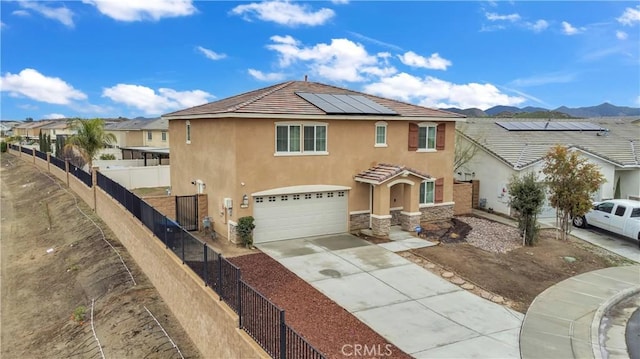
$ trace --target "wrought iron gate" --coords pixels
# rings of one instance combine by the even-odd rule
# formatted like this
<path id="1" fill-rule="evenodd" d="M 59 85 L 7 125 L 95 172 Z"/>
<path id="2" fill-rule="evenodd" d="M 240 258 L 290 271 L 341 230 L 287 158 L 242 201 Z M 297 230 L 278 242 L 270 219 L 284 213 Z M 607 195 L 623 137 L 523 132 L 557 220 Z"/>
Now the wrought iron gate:
<path id="1" fill-rule="evenodd" d="M 176 218 L 177 222 L 187 231 L 193 231 L 198 230 L 199 219 L 198 218 L 198 202 L 197 195 L 192 195 L 188 196 L 177 196 L 175 197 Z"/>

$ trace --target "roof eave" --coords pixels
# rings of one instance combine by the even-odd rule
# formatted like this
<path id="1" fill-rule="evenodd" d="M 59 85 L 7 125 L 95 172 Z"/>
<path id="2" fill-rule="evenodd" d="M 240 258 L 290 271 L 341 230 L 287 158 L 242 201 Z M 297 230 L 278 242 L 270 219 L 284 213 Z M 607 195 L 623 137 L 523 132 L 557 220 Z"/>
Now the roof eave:
<path id="1" fill-rule="evenodd" d="M 188 115 L 177 115 L 162 117 L 170 121 L 175 120 L 210 119 L 227 118 L 250 118 L 273 119 L 289 119 L 326 120 L 344 120 L 361 121 L 359 120 L 369 121 L 373 120 L 378 121 L 382 120 L 389 121 L 426 121 L 449 122 L 465 122 L 466 118 L 456 117 L 422 116 L 399 116 L 377 115 L 338 115 L 316 114 L 281 114 L 275 113 L 271 114 L 259 113 L 232 113 L 226 112 L 224 113 Z"/>

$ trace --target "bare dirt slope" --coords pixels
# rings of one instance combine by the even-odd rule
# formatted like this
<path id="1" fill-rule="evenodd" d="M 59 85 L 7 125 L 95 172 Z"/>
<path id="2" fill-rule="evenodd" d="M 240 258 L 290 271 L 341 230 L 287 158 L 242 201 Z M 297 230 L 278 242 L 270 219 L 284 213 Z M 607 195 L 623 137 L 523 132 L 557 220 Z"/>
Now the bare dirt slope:
<path id="1" fill-rule="evenodd" d="M 78 199 L 59 181 L 49 174 L 9 154 L 2 154 L 0 174 L 1 184 L 1 215 L 0 230 L 1 286 L 0 305 L 1 311 L 0 358 L 159 358 L 202 357 L 196 348 L 148 280 L 115 237 L 85 203 Z"/>

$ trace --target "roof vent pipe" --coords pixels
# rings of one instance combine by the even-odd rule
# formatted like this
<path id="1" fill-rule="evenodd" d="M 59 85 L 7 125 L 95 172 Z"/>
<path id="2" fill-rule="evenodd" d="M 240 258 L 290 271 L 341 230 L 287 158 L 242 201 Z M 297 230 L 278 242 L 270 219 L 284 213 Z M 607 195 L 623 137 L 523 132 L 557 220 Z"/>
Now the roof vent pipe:
<path id="1" fill-rule="evenodd" d="M 306 74 L 304 77 L 304 81 L 307 82 L 308 78 L 308 77 Z"/>

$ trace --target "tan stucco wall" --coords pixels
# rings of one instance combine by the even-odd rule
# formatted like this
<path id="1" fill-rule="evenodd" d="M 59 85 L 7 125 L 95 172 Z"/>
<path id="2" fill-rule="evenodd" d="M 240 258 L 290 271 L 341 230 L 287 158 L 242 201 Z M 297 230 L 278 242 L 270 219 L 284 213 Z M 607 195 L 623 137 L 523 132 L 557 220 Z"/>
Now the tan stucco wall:
<path id="1" fill-rule="evenodd" d="M 327 135 L 327 148 L 330 155 L 275 156 L 275 120 L 242 118 L 237 120 L 227 119 L 191 119 L 191 144 L 186 144 L 185 120 L 169 120 L 169 130 L 173 139 L 171 146 L 171 175 L 172 193 L 178 195 L 195 193 L 195 187 L 190 182 L 199 178 L 206 183 L 205 193 L 209 194 L 209 212 L 213 218 L 216 231 L 226 237 L 228 220 L 236 221 L 240 217 L 252 214 L 252 199 L 248 208 L 243 209 L 239 206 L 242 196 L 269 189 L 289 186 L 318 184 L 348 186 L 352 188 L 349 192 L 349 211 L 369 210 L 369 185 L 355 182 L 354 175 L 379 163 L 388 163 L 407 166 L 437 178 L 444 177 L 444 202 L 451 202 L 453 198 L 453 159 L 455 128 L 454 122 L 446 123 L 446 146 L 444 151 L 421 153 L 408 150 L 408 121 L 387 121 L 387 147 L 375 148 L 375 121 L 320 121 L 328 124 Z M 394 188 L 392 194 L 396 202 L 390 202 L 391 207 L 400 207 L 403 199 L 402 190 Z M 224 197 L 232 197 L 234 204 L 232 215 L 221 209 Z"/>
<path id="2" fill-rule="evenodd" d="M 472 183 L 454 183 L 453 187 L 454 189 L 453 195 L 454 205 L 454 215 L 459 215 L 468 214 L 472 212 Z"/>
<path id="3" fill-rule="evenodd" d="M 169 135 L 167 130 L 166 141 L 162 141 L 162 130 L 145 130 L 141 132 L 143 133 L 143 138 L 144 146 L 155 147 L 169 147 Z M 152 135 L 152 140 L 148 140 L 148 132 L 151 131 Z"/>

